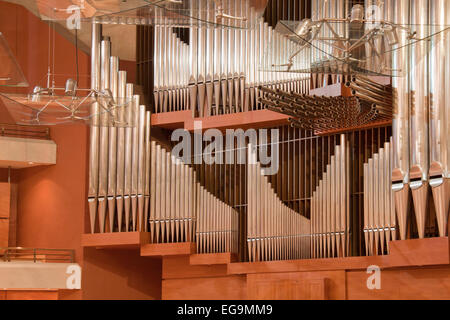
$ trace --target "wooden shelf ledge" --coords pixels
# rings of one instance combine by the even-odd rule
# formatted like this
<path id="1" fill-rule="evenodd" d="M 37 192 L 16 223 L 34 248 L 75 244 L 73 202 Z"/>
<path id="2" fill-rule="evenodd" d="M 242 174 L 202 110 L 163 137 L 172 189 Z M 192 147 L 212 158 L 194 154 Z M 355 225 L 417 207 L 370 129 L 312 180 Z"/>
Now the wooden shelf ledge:
<path id="1" fill-rule="evenodd" d="M 213 116 L 192 119 L 192 117 L 187 120 L 184 125 L 185 130 L 192 132 L 194 131 L 194 121 L 202 121 L 202 130 L 217 129 L 224 131 L 227 129 L 247 129 L 251 128 L 253 129 L 274 127 L 288 124 L 289 116 L 272 111 L 264 109 L 260 110 Z"/>
<path id="2" fill-rule="evenodd" d="M 154 126 L 163 128 L 170 129 L 184 128 L 184 124 L 188 119 L 192 119 L 192 110 L 186 110 L 184 111 L 167 112 L 161 113 L 153 113 L 151 116 L 151 125 Z"/>
<path id="3" fill-rule="evenodd" d="M 190 257 L 190 265 L 222 265 L 231 263 L 237 261 L 237 257 L 236 254 L 234 254 L 227 252 L 229 253 L 222 253 L 200 254 L 192 254 Z"/>
<path id="4" fill-rule="evenodd" d="M 284 115 L 279 113 L 263 109 L 265 110 L 260 110 L 237 113 L 197 118 L 192 118 L 192 114 L 190 110 L 186 111 L 181 111 L 153 114 L 151 117 L 151 124 L 154 126 L 169 129 L 183 128 L 191 132 L 194 132 L 194 121 L 202 121 L 202 131 L 210 129 L 217 129 L 224 131 L 227 129 L 244 129 L 253 128 L 255 129 L 273 127 L 288 124 L 289 116 Z"/>
<path id="5" fill-rule="evenodd" d="M 94 247 L 100 249 L 138 249 L 144 244 L 149 243 L 150 239 L 150 233 L 146 232 L 119 232 L 115 233 L 102 233 L 86 234 L 82 234 L 81 239 L 81 247 Z"/>
<path id="6" fill-rule="evenodd" d="M 383 269 L 402 267 L 445 265 L 449 265 L 449 241 L 446 236 L 441 238 L 413 239 L 414 240 L 394 241 L 390 241 L 390 254 L 382 256 L 357 257 L 335 258 L 315 259 L 293 260 L 245 263 L 231 263 L 227 265 L 227 274 L 277 273 L 282 272 L 317 271 L 356 270 L 366 270 L 369 265 L 376 265 Z"/>
<path id="7" fill-rule="evenodd" d="M 150 257 L 162 257 L 167 256 L 186 255 L 190 255 L 196 253 L 196 244 L 192 242 L 186 242 L 182 243 L 168 243 L 148 244 L 142 245 L 140 252 L 141 256 Z"/>

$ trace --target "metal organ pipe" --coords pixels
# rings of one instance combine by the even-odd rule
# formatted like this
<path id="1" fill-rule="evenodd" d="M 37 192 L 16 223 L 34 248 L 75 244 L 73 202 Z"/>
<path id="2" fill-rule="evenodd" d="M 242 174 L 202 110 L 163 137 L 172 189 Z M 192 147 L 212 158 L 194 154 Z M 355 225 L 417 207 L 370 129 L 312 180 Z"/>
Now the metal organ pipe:
<path id="1" fill-rule="evenodd" d="M 91 107 L 91 112 L 94 116 L 91 121 L 90 134 L 90 147 L 89 170 L 89 179 L 88 200 L 90 220 L 91 228 L 91 232 L 94 233 L 97 216 L 97 212 L 98 200 L 97 202 L 99 178 L 98 173 L 99 149 L 98 145 L 99 143 L 99 125 L 98 112 L 99 108 L 98 103 L 93 103 Z M 92 24 L 92 29 L 91 60 L 91 89 L 96 90 L 100 90 L 100 49 L 101 25 L 95 21 Z"/>
<path id="2" fill-rule="evenodd" d="M 116 199 L 117 215 L 118 231 L 121 232 L 122 231 L 122 227 L 124 208 L 124 200 L 125 192 L 124 194 L 125 174 L 125 129 L 127 121 L 126 116 L 126 107 L 120 107 L 118 111 L 118 119 L 119 123 L 117 137 L 117 172 Z M 124 71 L 119 71 L 118 82 L 119 80 L 118 89 L 118 100 L 121 106 L 125 106 L 127 102 L 126 93 L 126 81 L 127 73 Z"/>
<path id="3" fill-rule="evenodd" d="M 107 205 L 108 172 L 108 158 L 109 124 L 109 115 L 105 108 L 107 108 L 107 101 L 104 101 L 99 111 L 100 115 L 100 129 L 99 174 L 99 190 L 98 215 L 100 232 L 105 232 L 106 213 Z M 101 65 L 100 84 L 100 91 L 106 96 L 110 94 L 110 61 L 111 43 L 108 37 L 105 37 L 101 42 L 101 57 L 100 61 Z M 101 98 L 107 100 L 107 98 Z"/>
<path id="4" fill-rule="evenodd" d="M 428 116 L 428 72 L 427 45 L 428 41 L 419 41 L 411 46 L 411 63 L 410 84 L 411 92 L 410 135 L 410 186 L 412 193 L 419 238 L 424 238 L 425 234 L 425 222 L 428 199 L 428 176 L 429 164 L 428 159 L 429 155 L 428 144 L 428 125 L 429 121 Z M 411 21 L 413 25 L 417 25 L 416 36 L 420 39 L 426 38 L 426 31 L 428 20 L 428 16 L 423 13 L 428 11 L 428 0 L 416 0 L 411 2 Z"/>
<path id="5" fill-rule="evenodd" d="M 409 134 L 410 121 L 409 106 L 409 78 L 408 80 L 409 67 L 408 63 L 409 59 L 407 44 L 407 35 L 405 31 L 399 30 L 399 38 L 398 49 L 393 51 L 393 69 L 397 70 L 401 70 L 401 76 L 392 79 L 394 93 L 393 116 L 393 148 L 394 152 L 393 156 L 394 160 L 393 166 L 392 177 L 396 211 L 399 223 L 400 239 L 405 241 L 406 237 L 407 217 L 409 210 L 409 188 L 410 174 L 409 149 L 410 145 Z M 391 3 L 395 12 L 395 18 L 394 23 L 405 25 L 410 25 L 409 13 L 410 0 L 400 0 Z"/>
<path id="6" fill-rule="evenodd" d="M 108 154 L 108 195 L 107 199 L 110 231 L 114 229 L 116 205 L 117 172 L 117 129 L 114 122 L 110 124 L 109 131 Z M 118 90 L 119 82 L 119 61 L 118 57 L 110 57 L 110 91 L 115 102 L 119 100 Z M 113 117 L 112 121 L 116 121 L 118 114 L 117 108 L 115 108 L 110 112 Z"/>
<path id="7" fill-rule="evenodd" d="M 448 168 L 449 132 L 448 126 L 449 121 L 450 97 L 448 85 L 450 82 L 447 78 L 450 73 L 450 60 L 446 54 L 450 47 L 449 36 L 448 32 L 438 34 L 431 39 L 432 48 L 429 60 L 430 62 L 430 89 L 429 93 L 430 99 L 430 134 L 430 165 L 429 174 L 430 178 L 429 183 L 431 184 L 439 232 L 439 236 L 444 237 L 447 233 L 447 226 L 450 197 Z M 437 26 L 433 32 L 439 32 L 443 25 L 448 24 L 450 20 L 448 13 L 450 10 L 450 4 L 444 0 L 431 1 L 430 20 L 431 25 Z"/>

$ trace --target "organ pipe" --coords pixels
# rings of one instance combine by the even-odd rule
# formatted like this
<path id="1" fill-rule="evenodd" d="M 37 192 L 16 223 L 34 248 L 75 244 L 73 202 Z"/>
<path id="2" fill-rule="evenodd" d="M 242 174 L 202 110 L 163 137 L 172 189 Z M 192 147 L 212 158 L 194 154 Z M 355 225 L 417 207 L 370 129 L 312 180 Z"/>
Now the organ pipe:
<path id="1" fill-rule="evenodd" d="M 407 218 L 409 210 L 409 187 L 410 177 L 409 173 L 410 169 L 409 152 L 410 148 L 409 131 L 410 126 L 409 101 L 409 83 L 408 74 L 410 69 L 408 64 L 409 58 L 407 45 L 407 35 L 405 31 L 399 30 L 397 50 L 393 51 L 393 69 L 401 70 L 401 76 L 392 78 L 392 82 L 394 93 L 393 120 L 392 124 L 393 128 L 393 156 L 392 187 L 394 191 L 395 204 L 398 221 L 401 241 L 406 239 Z M 410 25 L 410 1 L 406 0 L 400 0 L 391 3 L 395 12 L 394 23 L 405 25 Z"/>

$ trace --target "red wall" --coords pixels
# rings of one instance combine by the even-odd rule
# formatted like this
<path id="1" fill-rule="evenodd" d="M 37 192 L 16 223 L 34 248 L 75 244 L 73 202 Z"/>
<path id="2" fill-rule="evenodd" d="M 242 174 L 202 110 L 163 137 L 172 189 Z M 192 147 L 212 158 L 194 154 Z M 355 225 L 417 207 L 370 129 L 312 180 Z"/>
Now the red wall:
<path id="1" fill-rule="evenodd" d="M 83 267 L 82 284 L 82 291 L 65 294 L 64 298 L 72 299 L 89 298 L 121 298 L 152 299 L 160 297 L 161 287 L 161 262 L 137 257 L 127 259 L 125 252 L 120 255 L 121 259 L 96 250 L 86 252 L 88 264 L 84 265 L 85 252 L 81 247 L 81 234 L 88 230 L 86 211 L 87 196 L 86 194 L 89 130 L 88 126 L 81 124 L 73 125 L 56 126 L 51 128 L 51 138 L 57 143 L 57 164 L 53 166 L 15 170 L 14 179 L 19 185 L 17 245 L 26 247 L 65 248 L 76 250 L 76 261 Z M 0 2 L 0 31 L 3 32 L 31 87 L 20 91 L 27 92 L 35 85 L 40 82 L 47 72 L 49 32 L 53 33 L 48 24 L 42 21 L 22 7 L 11 3 Z M 74 75 L 75 71 L 75 46 L 55 32 L 54 73 Z M 84 76 L 90 74 L 90 57 L 83 52 L 78 51 L 79 60 L 80 87 L 89 87 L 89 78 Z M 0 105 L 0 122 L 11 122 L 4 108 Z M 5 180 L 7 176 L 5 170 L 0 170 L 0 179 Z M 133 261 L 134 267 L 127 266 L 128 261 Z M 128 267 L 135 271 L 127 275 Z M 56 81 L 65 81 L 63 76 Z"/>

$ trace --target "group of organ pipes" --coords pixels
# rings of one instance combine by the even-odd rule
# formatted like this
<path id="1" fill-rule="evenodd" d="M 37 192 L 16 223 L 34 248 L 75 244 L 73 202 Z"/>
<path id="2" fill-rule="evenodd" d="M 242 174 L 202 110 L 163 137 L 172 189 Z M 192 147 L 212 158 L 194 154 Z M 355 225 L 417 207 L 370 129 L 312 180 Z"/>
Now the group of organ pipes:
<path id="1" fill-rule="evenodd" d="M 362 164 L 364 185 L 361 230 L 355 230 L 351 185 L 356 178 L 350 174 L 354 161 L 354 148 L 347 133 L 339 136 L 338 140 L 328 151 L 331 156 L 319 176 L 308 198 L 310 205 L 307 210 L 295 210 L 280 197 L 249 146 L 244 185 L 239 186 L 245 193 L 245 211 L 237 209 L 200 182 L 198 167 L 184 163 L 151 139 L 149 108 L 140 104 L 141 97 L 134 92 L 133 84 L 126 83 L 126 72 L 118 70 L 118 58 L 110 56 L 111 44 L 107 37 L 102 37 L 100 23 L 92 24 L 92 89 L 111 93 L 111 97 L 123 106 L 104 112 L 100 103 L 94 103 L 90 140 L 89 183 L 89 211 L 92 233 L 144 231 L 151 233 L 151 243 L 196 242 L 198 253 L 240 252 L 245 249 L 248 261 L 345 257 L 352 255 L 352 233 L 361 233 L 366 255 L 388 254 L 389 241 L 414 237 L 425 238 L 426 219 L 430 219 L 429 206 L 434 205 L 439 236 L 446 236 L 449 205 L 449 131 L 448 127 L 450 95 L 450 58 L 445 54 L 450 48 L 450 32 L 443 32 L 407 47 L 406 33 L 398 32 L 398 47 L 389 57 L 393 69 L 400 68 L 406 75 L 392 78 L 392 86 L 378 83 L 372 78 L 359 75 L 346 77 L 346 86 L 352 88 L 352 96 L 334 98 L 307 96 L 312 83 L 326 82 L 325 75 L 269 71 L 260 69 L 275 55 L 280 63 L 289 59 L 291 53 L 296 51 L 296 44 L 281 36 L 251 8 L 236 0 L 231 15 L 248 17 L 250 28 L 231 28 L 215 23 L 199 23 L 189 28 L 189 42 L 181 40 L 166 19 L 156 20 L 154 42 L 154 74 L 153 109 L 156 113 L 191 110 L 193 118 L 249 111 L 265 108 L 291 116 L 290 125 L 300 132 L 316 132 L 367 124 L 377 118 L 393 120 L 393 140 L 370 152 L 370 158 Z M 449 24 L 450 15 L 437 14 L 450 11 L 450 4 L 443 0 L 384 0 L 383 19 L 402 24 Z M 328 14 L 344 15 L 343 8 L 348 9 L 347 1 L 338 1 Z M 323 47 L 324 56 L 312 56 L 316 61 L 323 60 L 329 48 Z M 415 224 L 412 228 L 410 210 L 414 207 Z M 313 10 L 323 5 L 321 0 L 313 2 Z M 300 54 L 295 63 L 302 64 Z M 435 202 L 428 201 L 429 192 Z M 264 54 L 264 50 L 272 50 L 271 54 Z M 227 185 L 222 188 L 233 188 L 238 186 Z M 408 195 L 412 190 L 412 204 Z M 326 14 L 321 10 L 317 16 Z"/>
<path id="2" fill-rule="evenodd" d="M 405 0 L 395 1 L 384 1 L 388 9 L 385 18 L 404 25 L 418 25 L 416 32 L 419 38 L 426 37 L 427 26 L 437 29 L 437 33 L 427 41 L 419 41 L 410 46 L 405 46 L 408 40 L 405 32 L 398 35 L 399 49 L 394 51 L 392 56 L 393 68 L 404 69 L 404 75 L 400 77 L 392 77 L 392 83 L 394 92 L 393 109 L 393 144 L 392 185 L 400 239 L 406 239 L 408 232 L 408 222 L 411 218 L 409 213 L 411 205 L 409 195 L 411 190 L 418 235 L 420 239 L 425 237 L 425 226 L 429 210 L 428 194 L 431 186 L 440 236 L 446 235 L 449 206 L 449 170 L 450 130 L 448 125 L 450 118 L 450 81 L 448 80 L 450 72 L 450 35 L 448 30 L 441 27 L 450 25 L 450 3 L 445 0 L 419 0 L 413 1 Z"/>
<path id="3" fill-rule="evenodd" d="M 350 256 L 350 181 L 349 172 L 350 158 L 349 145 L 345 135 L 343 133 L 340 137 L 340 144 L 335 147 L 334 154 L 331 158 L 331 163 L 327 165 L 322 179 L 313 194 L 311 202 L 311 212 L 312 254 L 313 258 L 336 257 Z"/>
<path id="4" fill-rule="evenodd" d="M 305 259 L 310 257 L 311 253 L 311 225 L 310 220 L 299 214 L 284 204 L 279 198 L 273 189 L 263 169 L 257 159 L 253 146 L 250 143 L 248 147 L 247 184 L 247 236 L 248 256 L 250 262 L 274 260 L 299 259 Z"/>
<path id="5" fill-rule="evenodd" d="M 89 173 L 89 185 L 88 198 L 91 232 L 95 232 L 97 223 L 99 232 L 112 231 L 142 231 L 147 230 L 146 215 L 148 211 L 150 190 L 149 184 L 150 132 L 150 114 L 144 105 L 140 105 L 140 96 L 135 94 L 133 84 L 126 83 L 127 76 L 126 72 L 118 70 L 119 61 L 117 57 L 111 57 L 111 43 L 108 37 L 102 37 L 102 31 L 101 24 L 92 23 L 92 41 L 91 62 L 92 66 L 91 83 L 92 89 L 104 92 L 113 99 L 118 107 L 114 107 L 108 110 L 104 107 L 107 103 L 92 103 L 91 110 L 90 150 Z"/>
<path id="6" fill-rule="evenodd" d="M 259 89 L 260 85 L 294 91 L 298 93 L 307 93 L 309 89 L 309 76 L 299 73 L 285 73 L 264 71 L 259 68 L 269 56 L 264 54 L 269 46 L 279 54 L 279 62 L 288 58 L 291 52 L 296 50 L 297 45 L 278 33 L 264 21 L 253 7 L 245 5 L 246 1 L 229 0 L 230 14 L 235 17 L 247 17 L 245 24 L 250 27 L 244 28 L 244 22 L 236 22 L 236 27 L 225 27 L 214 15 L 213 11 L 204 10 L 198 12 L 198 24 L 189 28 L 189 43 L 184 42 L 176 36 L 174 27 L 166 24 L 162 21 L 154 26 L 154 77 L 153 96 L 156 113 L 186 110 L 192 110 L 193 117 L 199 117 L 257 110 L 264 107 L 259 100 L 261 94 Z M 206 1 L 206 7 L 213 1 Z M 215 21 L 210 23 L 201 21 Z M 295 58 L 300 61 L 301 57 Z"/>
<path id="7" fill-rule="evenodd" d="M 396 221 L 393 197 L 393 192 L 391 186 L 392 154 L 392 143 L 386 142 L 383 147 L 378 150 L 368 162 L 364 164 L 364 232 L 366 255 L 374 255 L 383 254 L 388 251 L 389 241 L 396 240 Z"/>

